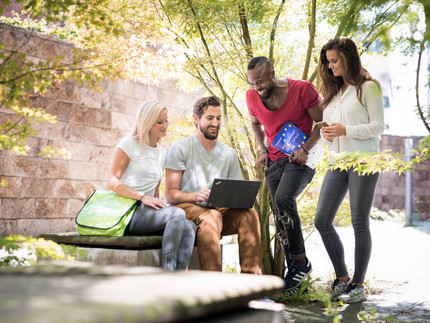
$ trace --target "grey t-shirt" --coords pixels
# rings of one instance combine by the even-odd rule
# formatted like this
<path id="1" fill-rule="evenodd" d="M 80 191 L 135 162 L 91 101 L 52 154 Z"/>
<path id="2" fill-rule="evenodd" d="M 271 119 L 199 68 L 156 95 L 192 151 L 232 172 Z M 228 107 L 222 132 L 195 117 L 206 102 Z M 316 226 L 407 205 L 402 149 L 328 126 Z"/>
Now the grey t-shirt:
<path id="1" fill-rule="evenodd" d="M 211 188 L 214 178 L 242 179 L 239 161 L 236 151 L 217 140 L 215 147 L 211 152 L 207 152 L 198 139 L 196 135 L 192 135 L 173 144 L 167 153 L 165 168 L 176 170 L 184 170 L 180 186 L 180 190 L 187 193 L 196 192 L 203 188 Z"/>

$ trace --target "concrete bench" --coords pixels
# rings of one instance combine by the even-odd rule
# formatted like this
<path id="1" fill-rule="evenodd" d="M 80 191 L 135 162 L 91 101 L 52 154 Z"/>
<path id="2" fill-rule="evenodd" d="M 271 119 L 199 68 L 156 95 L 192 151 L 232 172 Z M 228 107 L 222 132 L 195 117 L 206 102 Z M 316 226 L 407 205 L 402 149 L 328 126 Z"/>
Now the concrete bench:
<path id="1" fill-rule="evenodd" d="M 76 232 L 65 232 L 63 233 L 48 233 L 39 235 L 39 238 L 50 240 L 60 244 L 73 245 L 78 247 L 78 253 L 77 260 L 82 261 L 87 261 L 102 265 L 150 266 L 160 267 L 162 236 L 125 236 L 121 237 L 103 236 L 84 236 L 80 235 Z M 189 269 L 200 269 L 197 248 L 195 247 L 190 260 Z"/>

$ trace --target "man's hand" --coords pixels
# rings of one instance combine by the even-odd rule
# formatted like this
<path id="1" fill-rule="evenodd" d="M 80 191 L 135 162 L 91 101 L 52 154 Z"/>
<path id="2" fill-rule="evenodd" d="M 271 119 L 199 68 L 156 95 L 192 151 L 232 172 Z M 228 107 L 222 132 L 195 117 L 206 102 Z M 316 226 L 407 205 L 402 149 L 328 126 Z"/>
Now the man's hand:
<path id="1" fill-rule="evenodd" d="M 202 202 L 207 201 L 210 194 L 210 189 L 206 188 L 202 188 L 199 192 L 194 193 L 196 197 L 196 202 Z"/>
<path id="2" fill-rule="evenodd" d="M 308 157 L 307 153 L 302 149 L 300 148 L 291 153 L 289 157 L 289 161 L 292 162 L 296 163 L 300 165 L 305 165 Z"/>
<path id="3" fill-rule="evenodd" d="M 258 159 L 258 163 L 259 163 L 266 169 L 268 166 L 268 162 L 269 158 L 268 157 L 268 153 L 266 152 L 262 152 L 264 153 L 261 153 Z"/>

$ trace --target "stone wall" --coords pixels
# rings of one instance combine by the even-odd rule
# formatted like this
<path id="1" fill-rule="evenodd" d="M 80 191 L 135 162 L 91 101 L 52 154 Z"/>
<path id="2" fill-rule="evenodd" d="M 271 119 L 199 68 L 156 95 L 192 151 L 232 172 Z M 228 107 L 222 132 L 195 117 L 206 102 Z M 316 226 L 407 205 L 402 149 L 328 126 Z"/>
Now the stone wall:
<path id="1" fill-rule="evenodd" d="M 193 102 L 203 93 L 185 93 L 177 90 L 174 81 L 164 82 L 157 87 L 120 80 L 113 82 L 108 82 L 103 85 L 103 92 L 99 93 L 71 82 L 57 85 L 46 93 L 43 97 L 38 96 L 32 97 L 32 105 L 45 108 L 49 112 L 57 117 L 57 124 L 37 124 L 38 135 L 27 139 L 27 144 L 31 149 L 26 156 L 11 155 L 6 151 L 0 151 L 0 177 L 8 181 L 9 186 L 5 188 L 0 187 L 0 236 L 17 234 L 37 236 L 41 233 L 69 231 L 75 231 L 74 218 L 84 202 L 87 183 L 99 189 L 105 189 L 115 142 L 128 132 L 140 102 L 144 100 L 157 100 L 169 108 L 169 117 L 191 114 Z M 40 60 L 61 53 L 66 57 L 73 50 L 70 44 L 56 38 L 4 24 L 0 24 L 0 42 L 6 44 L 8 49 L 16 49 L 27 54 L 30 60 Z M 49 159 L 37 157 L 40 149 L 48 144 L 56 149 L 64 148 L 71 152 L 71 159 L 67 160 L 56 158 Z M 9 109 L 0 109 L 0 122 L 2 123 L 8 118 L 14 118 Z"/>
<path id="2" fill-rule="evenodd" d="M 398 175 L 392 172 L 388 172 L 381 175 L 377 188 L 374 202 L 374 206 L 382 210 L 387 211 L 391 209 L 405 209 L 405 174 Z M 421 219 L 430 219 L 430 160 L 426 160 L 415 167 L 412 173 L 413 199 L 413 208 L 419 215 Z M 381 150 L 389 150 L 403 155 L 405 151 L 405 137 L 384 135 L 382 138 Z M 414 144 L 413 147 L 415 148 L 422 137 L 407 137 L 413 139 Z"/>

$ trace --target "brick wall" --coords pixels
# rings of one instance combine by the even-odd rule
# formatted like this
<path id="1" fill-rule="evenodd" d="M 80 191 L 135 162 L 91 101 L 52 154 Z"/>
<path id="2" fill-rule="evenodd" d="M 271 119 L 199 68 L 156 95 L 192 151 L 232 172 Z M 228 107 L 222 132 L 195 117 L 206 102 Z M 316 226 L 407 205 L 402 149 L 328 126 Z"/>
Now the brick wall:
<path id="1" fill-rule="evenodd" d="M 380 178 L 375 195 L 374 206 L 382 210 L 387 211 L 391 209 L 405 209 L 405 174 L 399 175 L 390 171 L 389 173 L 383 173 Z M 419 213 L 421 219 L 430 219 L 430 160 L 427 160 L 414 167 L 415 168 L 412 174 L 413 196 L 413 209 Z M 405 137 L 384 135 L 382 138 L 381 150 L 389 149 L 393 152 L 404 154 L 405 150 L 404 145 Z M 415 149 L 421 137 L 407 137 L 413 139 Z"/>
<path id="2" fill-rule="evenodd" d="M 10 185 L 6 188 L 0 187 L 0 236 L 19 234 L 36 236 L 46 232 L 75 231 L 74 219 L 85 198 L 86 184 L 90 184 L 99 189 L 105 189 L 114 146 L 117 140 L 128 132 L 140 102 L 144 100 L 158 100 L 169 108 L 169 118 L 180 115 L 190 115 L 193 104 L 203 93 L 185 93 L 177 90 L 174 81 L 164 82 L 157 87 L 120 80 L 104 84 L 102 94 L 70 82 L 57 85 L 42 97 L 37 96 L 31 99 L 34 106 L 42 107 L 52 114 L 57 116 L 57 124 L 37 124 L 35 128 L 39 131 L 37 135 L 28 139 L 26 144 L 32 148 L 26 156 L 11 155 L 5 151 L 0 151 L 0 178 L 5 178 Z M 61 53 L 66 57 L 73 47 L 69 44 L 56 38 L 0 23 L 0 42 L 5 43 L 8 49 L 14 49 L 20 46 L 20 51 L 29 54 L 29 59 L 38 60 Z M 52 145 L 55 149 L 64 148 L 71 152 L 71 160 L 39 158 L 38 154 L 41 148 L 47 144 Z M 0 123 L 13 116 L 7 109 L 0 109 Z"/>

